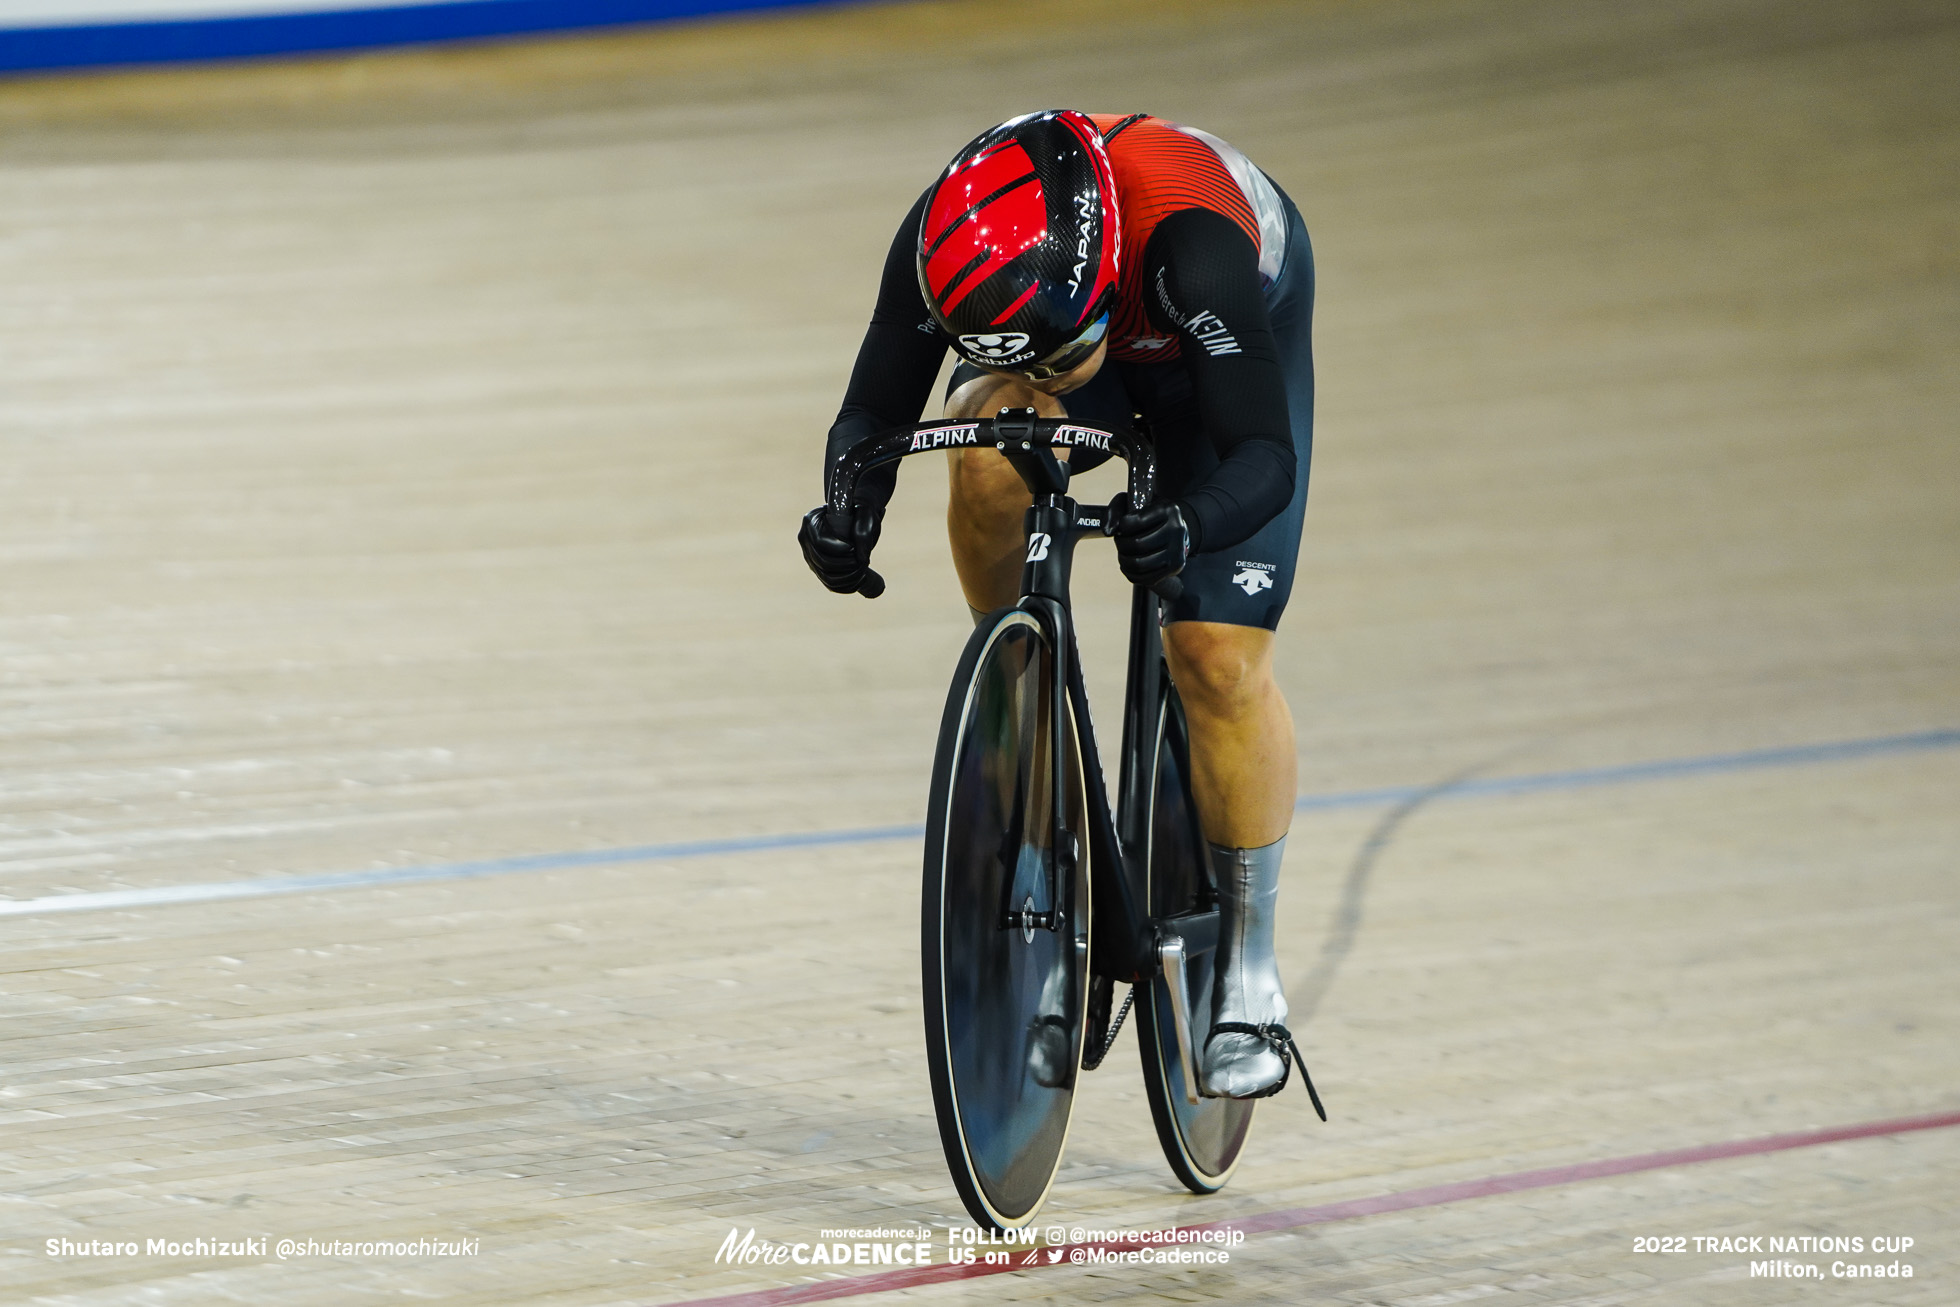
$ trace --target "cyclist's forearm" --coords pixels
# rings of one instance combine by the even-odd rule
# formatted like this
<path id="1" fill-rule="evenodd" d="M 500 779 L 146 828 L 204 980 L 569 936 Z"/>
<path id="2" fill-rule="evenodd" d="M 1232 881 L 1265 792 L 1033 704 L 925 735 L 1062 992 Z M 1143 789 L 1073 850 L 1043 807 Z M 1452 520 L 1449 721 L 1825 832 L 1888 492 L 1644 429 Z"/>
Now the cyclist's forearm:
<path id="1" fill-rule="evenodd" d="M 1213 552 L 1235 545 L 1252 536 L 1291 502 L 1297 470 L 1292 446 L 1269 438 L 1241 441 L 1203 483 L 1181 496 L 1194 551 Z"/>

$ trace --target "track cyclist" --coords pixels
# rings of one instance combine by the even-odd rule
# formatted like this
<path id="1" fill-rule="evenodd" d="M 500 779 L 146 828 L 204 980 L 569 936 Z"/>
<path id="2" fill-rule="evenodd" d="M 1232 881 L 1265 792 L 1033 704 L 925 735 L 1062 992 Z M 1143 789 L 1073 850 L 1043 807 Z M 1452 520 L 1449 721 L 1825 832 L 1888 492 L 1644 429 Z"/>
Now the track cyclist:
<path id="1" fill-rule="evenodd" d="M 1110 516 L 1123 574 L 1139 586 L 1180 574 L 1184 590 L 1167 610 L 1164 651 L 1187 716 L 1196 802 L 1221 903 L 1212 1037 L 1201 1053 L 1200 1078 L 1207 1094 L 1247 1099 L 1273 1093 L 1282 1082 L 1286 1005 L 1272 941 L 1279 874 L 1296 793 L 1293 719 L 1272 674 L 1275 631 L 1291 590 L 1306 501 L 1311 443 L 1313 265 L 1307 233 L 1294 203 L 1240 152 L 1216 136 L 1143 114 L 1097 115 L 1053 109 L 1016 118 L 986 131 L 961 150 L 905 217 L 887 257 L 873 314 L 828 442 L 825 470 L 861 439 L 919 418 L 949 345 L 961 356 L 944 404 L 947 418 L 986 417 L 1007 406 L 1121 427 L 1141 413 L 1156 443 L 1163 497 L 1139 513 L 1120 497 Z M 1016 600 L 1030 492 L 995 449 L 950 450 L 949 543 L 968 606 L 977 616 Z M 798 534 L 807 563 L 830 590 L 849 594 L 865 583 L 896 465 L 866 475 L 874 503 L 845 524 L 813 509 Z M 1083 471 L 1107 457 L 1076 449 L 1072 467 Z"/>

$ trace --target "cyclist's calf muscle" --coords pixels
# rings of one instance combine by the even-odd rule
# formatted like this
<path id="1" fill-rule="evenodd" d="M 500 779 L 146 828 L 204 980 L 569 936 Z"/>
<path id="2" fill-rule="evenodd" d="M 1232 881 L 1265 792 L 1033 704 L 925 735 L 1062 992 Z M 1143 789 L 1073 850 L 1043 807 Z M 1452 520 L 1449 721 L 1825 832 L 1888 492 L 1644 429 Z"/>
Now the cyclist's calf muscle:
<path id="1" fill-rule="evenodd" d="M 1293 720 L 1273 672 L 1274 633 L 1261 628 L 1208 622 L 1176 622 L 1164 629 L 1164 649 L 1190 732 L 1193 794 L 1204 834 L 1211 843 L 1231 848 L 1260 848 L 1282 838 L 1289 828 L 1295 800 L 1297 760 Z"/>

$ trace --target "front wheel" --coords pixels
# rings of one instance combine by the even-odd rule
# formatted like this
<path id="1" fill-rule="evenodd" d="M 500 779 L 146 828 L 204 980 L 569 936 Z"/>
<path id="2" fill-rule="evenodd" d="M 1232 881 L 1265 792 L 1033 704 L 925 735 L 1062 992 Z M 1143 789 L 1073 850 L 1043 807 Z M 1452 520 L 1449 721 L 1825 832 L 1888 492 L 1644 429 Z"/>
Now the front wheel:
<path id="1" fill-rule="evenodd" d="M 1173 1172 L 1190 1191 L 1209 1194 L 1225 1186 L 1236 1168 L 1250 1130 L 1253 1101 L 1200 1097 L 1195 1104 L 1188 1102 L 1172 1001 L 1167 979 L 1160 971 L 1142 990 L 1138 1029 L 1145 1083 L 1159 1139 Z M 1155 723 L 1145 858 L 1148 911 L 1155 920 L 1217 910 L 1217 898 L 1191 793 L 1188 742 L 1181 706 L 1167 676 Z M 1207 949 L 1187 958 L 1185 987 L 1194 1058 L 1200 1057 L 1211 1023 L 1215 951 Z"/>
<path id="2" fill-rule="evenodd" d="M 1084 1035 L 1089 935 L 1086 812 L 1080 759 L 1053 638 L 1030 613 L 1008 608 L 985 619 L 968 644 L 946 704 L 931 785 L 923 884 L 922 951 L 928 1060 L 941 1140 L 954 1183 L 972 1219 L 986 1228 L 1016 1228 L 1034 1217 L 1053 1183 L 1068 1132 Z"/>

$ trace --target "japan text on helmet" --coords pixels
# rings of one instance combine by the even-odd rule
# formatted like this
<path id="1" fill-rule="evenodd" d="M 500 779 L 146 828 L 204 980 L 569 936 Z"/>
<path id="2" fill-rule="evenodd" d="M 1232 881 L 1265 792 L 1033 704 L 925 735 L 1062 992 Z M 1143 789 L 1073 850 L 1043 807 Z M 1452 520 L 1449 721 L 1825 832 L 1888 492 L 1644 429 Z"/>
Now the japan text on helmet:
<path id="1" fill-rule="evenodd" d="M 917 263 L 919 286 L 935 322 L 952 337 L 961 356 L 976 365 L 1043 379 L 1063 374 L 1086 360 L 1103 338 L 1115 292 L 1120 238 L 1113 178 L 1101 135 L 1087 116 L 1071 110 L 1050 110 L 1013 119 L 982 134 L 957 154 L 931 192 L 921 226 Z"/>

